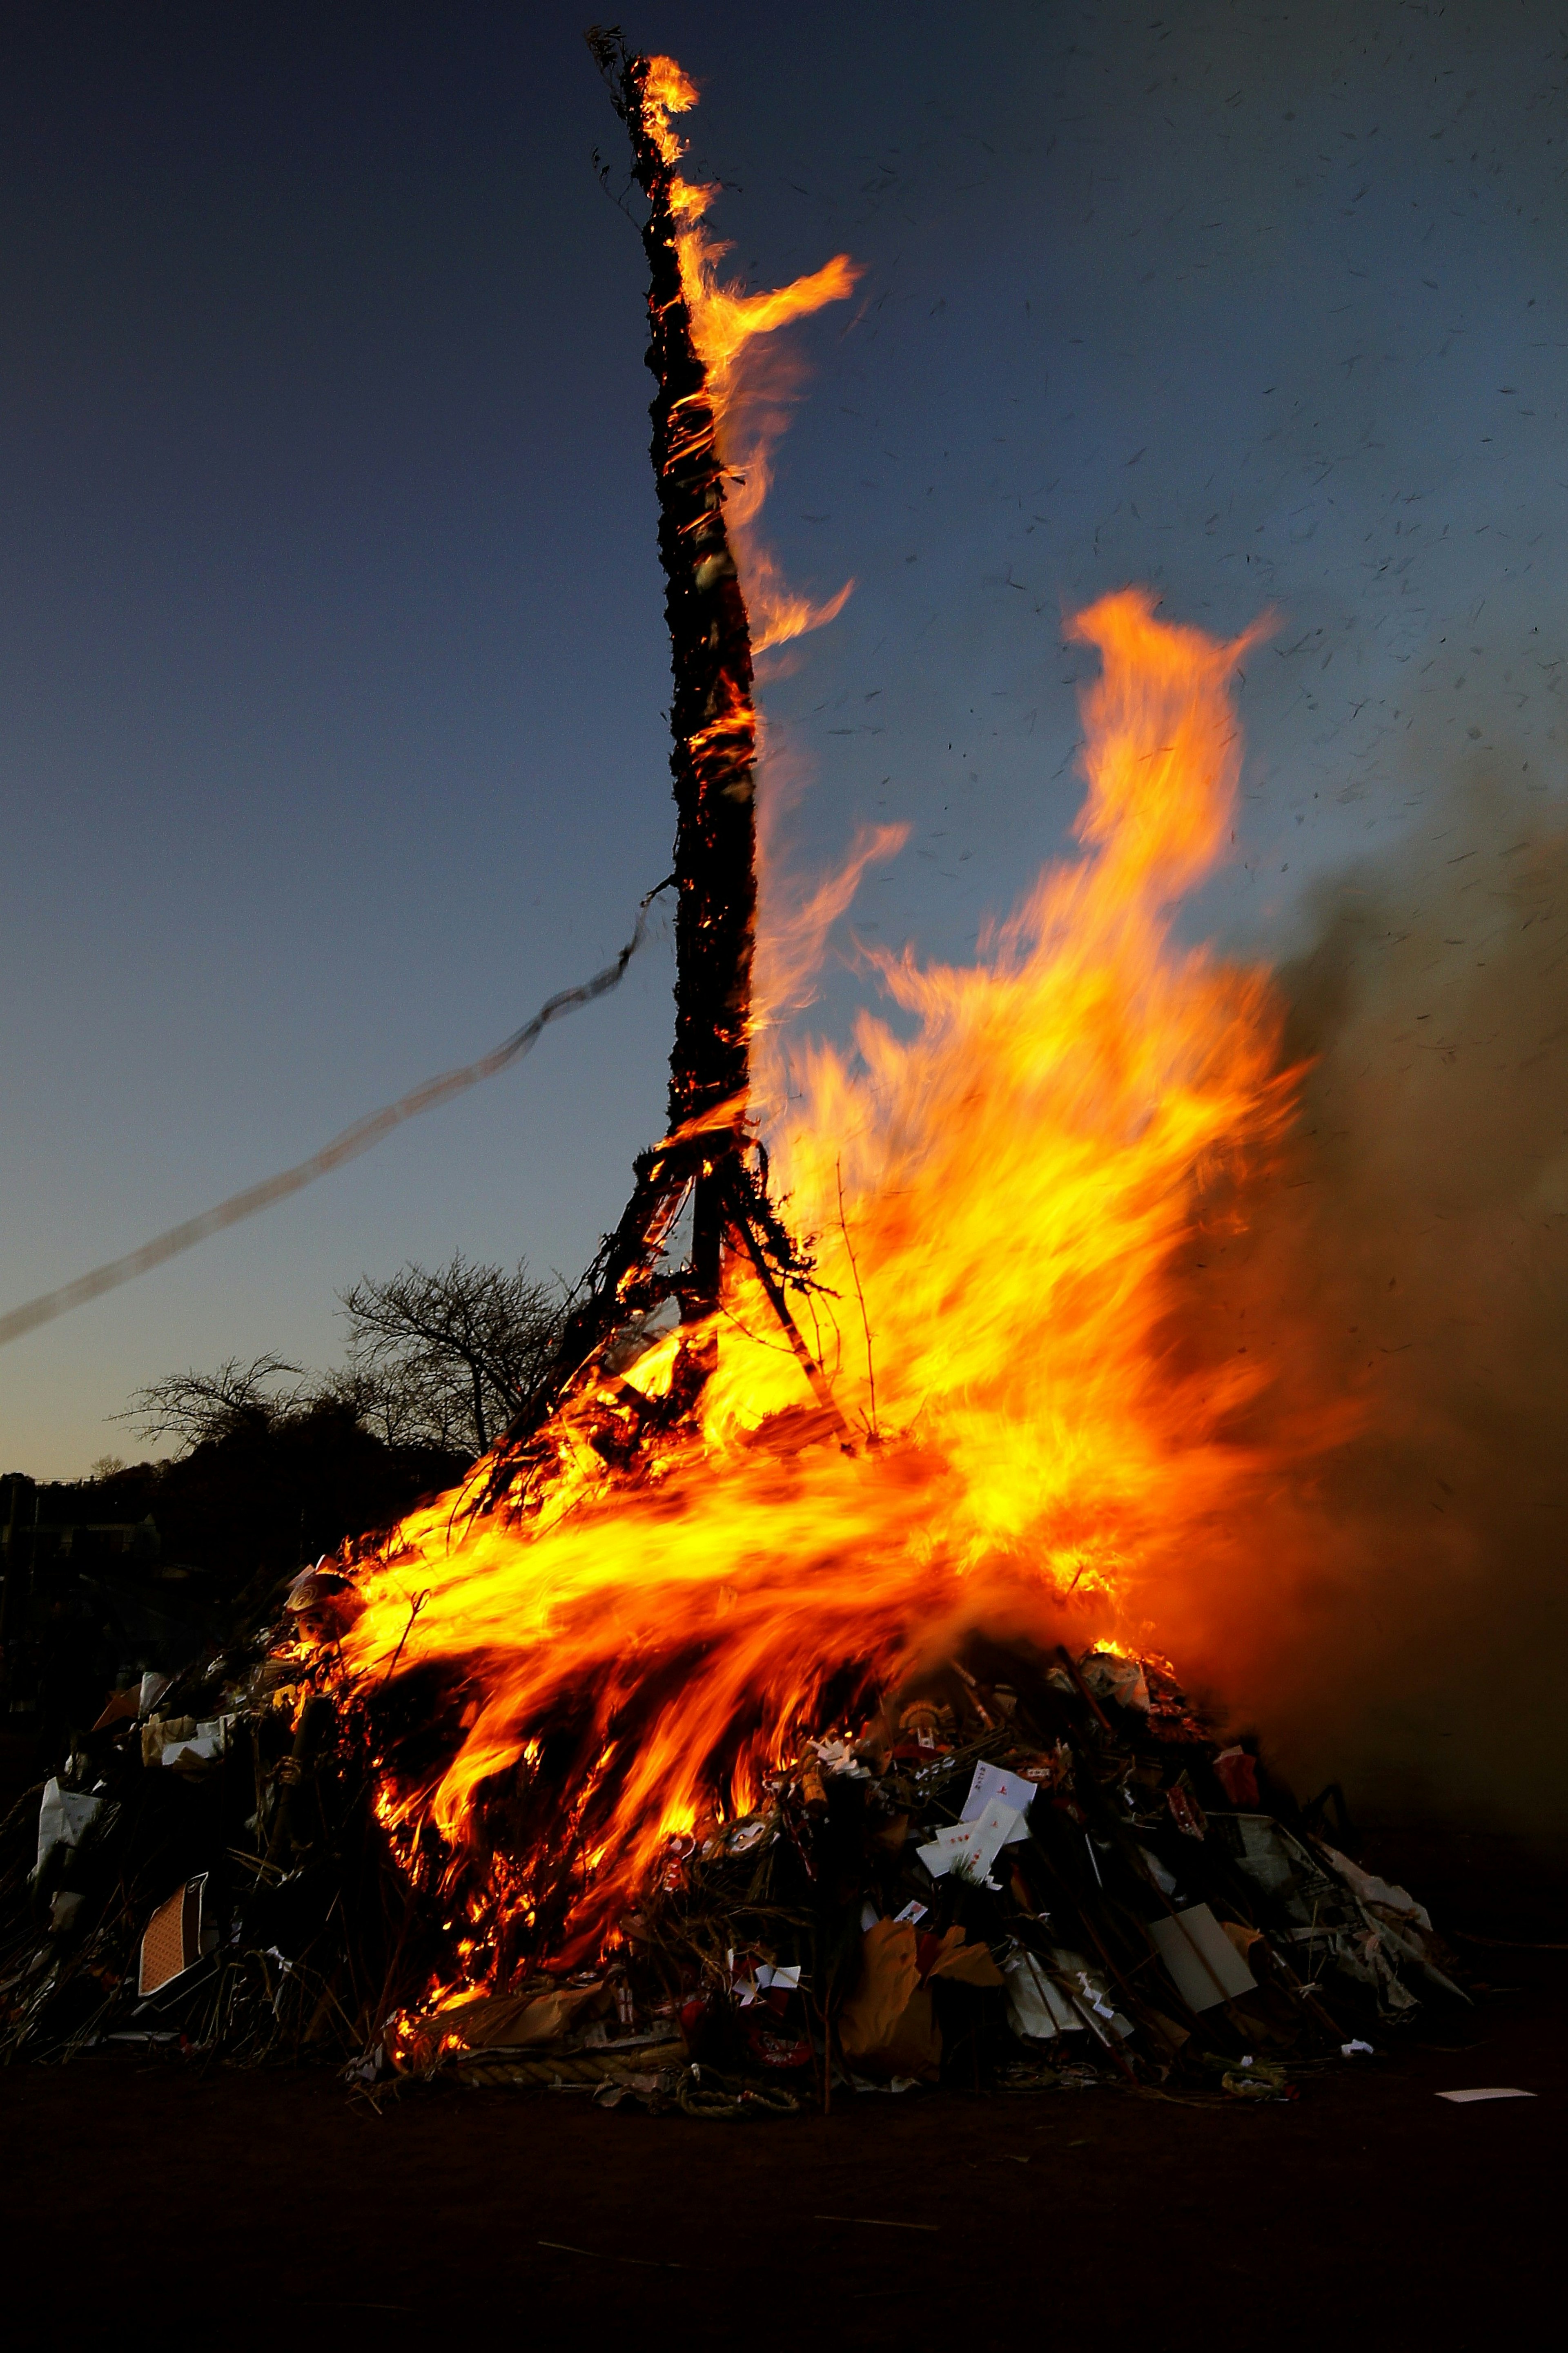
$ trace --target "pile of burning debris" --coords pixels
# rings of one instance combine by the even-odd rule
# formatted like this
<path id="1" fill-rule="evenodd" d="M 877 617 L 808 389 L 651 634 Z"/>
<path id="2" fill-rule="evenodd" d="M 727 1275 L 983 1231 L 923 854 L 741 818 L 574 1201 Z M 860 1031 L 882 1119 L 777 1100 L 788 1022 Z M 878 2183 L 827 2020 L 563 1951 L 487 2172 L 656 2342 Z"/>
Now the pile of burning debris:
<path id="1" fill-rule="evenodd" d="M 768 1778 L 757 1810 L 669 1839 L 649 1883 L 583 1969 L 551 1968 L 525 1911 L 509 1911 L 501 1890 L 524 1883 L 526 1855 L 407 1856 L 377 1815 L 369 1701 L 342 1687 L 331 1646 L 273 1634 L 251 1648 L 116 1694 L 55 1776 L 11 1812 L 0 1857 L 0 2045 L 11 2059 L 53 2059 L 145 2042 L 237 2064 L 321 2060 L 358 2080 L 575 2088 L 600 2100 L 718 2115 L 789 2113 L 852 2091 L 952 2084 L 1005 2092 L 1101 2083 L 1263 2099 L 1292 2096 L 1294 2076 L 1379 2044 L 1425 2004 L 1467 2000 L 1424 1907 L 1347 1858 L 1268 1776 L 1250 1743 L 1216 1743 L 1161 1661 L 1094 1649 L 1081 1657 L 980 1647 L 851 1731 L 824 1731 Z M 307 1605 L 337 1579 L 316 1572 L 291 1597 Z"/>
<path id="2" fill-rule="evenodd" d="M 29 2059 L 149 2039 L 239 2063 L 319 2056 L 361 2081 L 577 2086 L 600 2099 L 737 2116 L 829 2105 L 836 2087 L 1118 2085 L 1274 2099 L 1303 2071 L 1372 2047 L 1422 2004 L 1467 1999 L 1423 1906 L 1328 1844 L 1324 1808 L 1299 1809 L 1246 1742 L 1216 1739 L 1161 1660 L 1110 1642 L 1107 1627 L 1172 1626 L 1216 1524 L 1238 1525 L 1260 1471 L 1282 1481 L 1294 1456 L 1235 1435 L 1269 1381 L 1259 1352 L 1172 1348 L 1184 1251 L 1202 1234 L 1237 1229 L 1249 1171 L 1279 1145 L 1295 1101 L 1268 980 L 1179 945 L 1169 912 L 1233 840 L 1240 753 L 1226 682 L 1244 648 L 1157 621 L 1147 596 L 1109 596 L 1073 624 L 1105 665 L 1087 701 L 1082 857 L 1047 869 L 973 968 L 881 966 L 912 1034 L 861 1026 L 865 1083 L 825 1048 L 769 1137 L 788 1185 L 775 1193 L 751 1092 L 756 736 L 750 616 L 725 516 L 746 432 L 780 403 L 736 404 L 742 346 L 850 291 L 847 257 L 772 293 L 720 284 L 703 218 L 719 185 L 684 180 L 676 124 L 698 94 L 679 66 L 596 29 L 590 41 L 627 131 L 647 214 L 653 445 L 673 653 L 677 1019 L 666 1135 L 637 1160 L 631 1199 L 584 1281 L 551 1368 L 500 1446 L 451 1493 L 299 1580 L 279 1621 L 183 1671 L 123 1689 L 0 1830 L 0 2050 Z M 771 946 L 779 974 L 813 956 L 833 884 Z M 769 611 L 769 645 L 838 608 Z M 957 1626 L 1032 1630 L 1005 1644 Z"/>

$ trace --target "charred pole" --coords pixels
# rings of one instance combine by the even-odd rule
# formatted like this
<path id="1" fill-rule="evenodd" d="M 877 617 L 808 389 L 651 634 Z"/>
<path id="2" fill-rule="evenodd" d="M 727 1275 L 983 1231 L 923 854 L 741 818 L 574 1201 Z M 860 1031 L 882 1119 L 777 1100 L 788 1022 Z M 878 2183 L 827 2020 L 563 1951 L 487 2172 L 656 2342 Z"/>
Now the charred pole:
<path id="1" fill-rule="evenodd" d="M 705 1143 L 694 1184 L 692 1260 L 682 1307 L 689 1320 L 700 1319 L 716 1306 L 730 1170 L 741 1155 L 750 1072 L 749 1031 L 756 898 L 754 806 L 756 735 L 750 622 L 725 521 L 725 477 L 707 369 L 697 352 L 680 266 L 675 158 L 656 134 L 647 99 L 651 60 L 630 50 L 618 34 L 595 31 L 588 38 L 630 136 L 635 176 L 648 204 L 641 235 L 649 269 L 647 364 L 656 380 L 650 450 L 659 505 L 659 538 L 673 673 L 671 769 L 678 816 L 674 869 L 678 980 L 668 1097 L 668 1134 L 701 1132 Z"/>
<path id="2" fill-rule="evenodd" d="M 667 1137 L 636 1161 L 633 1197 L 588 1273 L 551 1371 L 514 1420 L 508 1439 L 519 1442 L 538 1428 L 617 1325 L 674 1295 L 687 1324 L 706 1324 L 719 1307 L 725 1240 L 745 1252 L 816 1397 L 848 1438 L 826 1378 L 795 1324 L 784 1286 L 803 1282 L 810 1268 L 768 1198 L 765 1156 L 752 1168 L 746 1126 L 752 976 L 756 909 L 755 815 L 756 725 L 750 622 L 726 523 L 725 473 L 709 374 L 697 346 L 681 272 L 677 156 L 648 85 L 655 61 L 633 50 L 617 29 L 594 27 L 586 38 L 630 138 L 634 176 L 648 206 L 641 233 L 649 272 L 647 364 L 656 380 L 651 438 L 673 675 L 671 770 L 677 810 L 675 858 L 677 977 Z M 711 1341 L 689 1345 L 669 1403 L 677 1412 L 689 1407 L 712 1365 Z M 658 1263 L 688 1197 L 691 1204 L 691 1249 L 686 1266 L 667 1271 Z"/>

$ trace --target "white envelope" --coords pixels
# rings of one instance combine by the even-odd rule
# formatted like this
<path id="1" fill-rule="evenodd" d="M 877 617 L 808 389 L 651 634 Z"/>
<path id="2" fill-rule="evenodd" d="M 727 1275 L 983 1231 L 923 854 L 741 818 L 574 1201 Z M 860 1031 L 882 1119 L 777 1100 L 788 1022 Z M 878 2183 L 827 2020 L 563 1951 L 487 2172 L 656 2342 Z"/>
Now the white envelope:
<path id="1" fill-rule="evenodd" d="M 1022 1834 L 1018 1809 L 994 1799 L 976 1818 L 939 1830 L 932 1840 L 917 1850 L 920 1859 L 934 1878 L 959 1868 L 964 1876 L 997 1885 L 990 1877 L 991 1867 L 1002 1847 Z"/>
<path id="2" fill-rule="evenodd" d="M 975 1766 L 969 1792 L 962 1810 L 962 1819 L 967 1821 L 980 1817 L 990 1803 L 998 1799 L 1019 1813 L 1020 1822 L 1006 1842 L 1016 1842 L 1028 1836 L 1024 1818 L 1037 1791 L 1037 1785 L 999 1767 L 982 1761 Z"/>

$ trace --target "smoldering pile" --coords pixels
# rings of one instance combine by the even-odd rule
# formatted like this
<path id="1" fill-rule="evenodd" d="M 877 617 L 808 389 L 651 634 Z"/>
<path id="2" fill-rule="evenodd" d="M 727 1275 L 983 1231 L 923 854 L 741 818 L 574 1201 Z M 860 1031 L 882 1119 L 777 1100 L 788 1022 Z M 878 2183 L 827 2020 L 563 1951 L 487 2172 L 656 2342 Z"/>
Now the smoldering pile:
<path id="1" fill-rule="evenodd" d="M 1467 2002 L 1456 1964 L 1420 1904 L 1328 1841 L 1325 1806 L 1300 1808 L 1247 1743 L 1217 1740 L 1162 1661 L 1093 1649 L 1079 1657 L 971 1645 L 965 1657 L 852 1725 L 823 1729 L 768 1778 L 756 1810 L 702 1821 L 668 1842 L 648 1884 L 581 1968 L 550 1964 L 557 1907 L 524 1899 L 538 1860 L 505 1842 L 524 1819 L 498 1787 L 462 1856 L 399 1837 L 381 1798 L 387 1740 L 416 1747 L 451 1736 L 409 1717 L 410 1690 L 344 1691 L 322 1631 L 338 1579 L 318 1571 L 299 1583 L 285 1620 L 165 1683 L 155 1675 L 110 1696 L 98 1722 L 4 1825 L 0 1899 L 0 2046 L 10 2059 L 63 2060 L 137 2042 L 222 2064 L 329 2063 L 363 2085 L 536 2086 L 712 2116 L 791 2114 L 855 2091 L 950 2084 L 1006 2092 L 1104 2085 L 1274 2100 L 1325 2064 L 1385 2046 L 1426 2007 Z M 582 1845 L 552 1861 L 558 1886 L 587 1883 Z"/>

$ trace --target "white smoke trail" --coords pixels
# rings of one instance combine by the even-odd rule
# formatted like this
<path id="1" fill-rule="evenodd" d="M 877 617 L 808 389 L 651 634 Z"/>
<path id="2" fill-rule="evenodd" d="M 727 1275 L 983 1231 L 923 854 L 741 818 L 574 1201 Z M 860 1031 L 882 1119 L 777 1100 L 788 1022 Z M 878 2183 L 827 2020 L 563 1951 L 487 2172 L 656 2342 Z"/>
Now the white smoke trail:
<path id="1" fill-rule="evenodd" d="M 614 989 L 646 935 L 647 910 L 654 897 L 668 884 L 663 881 L 640 902 L 634 934 L 614 960 L 586 982 L 552 996 L 527 1024 L 481 1059 L 431 1079 L 392 1103 L 359 1120 L 304 1161 L 247 1188 L 120 1257 L 0 1315 L 1 1346 L 153 1269 L 214 1234 L 299 1191 L 335 1167 L 372 1148 L 404 1122 L 436 1108 L 526 1055 L 550 1022 Z"/>

